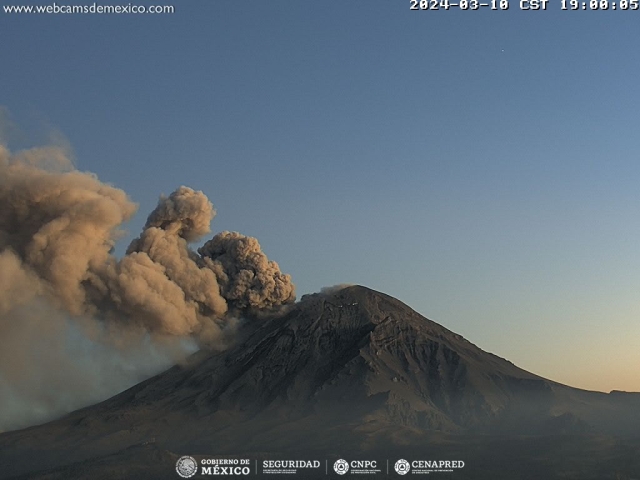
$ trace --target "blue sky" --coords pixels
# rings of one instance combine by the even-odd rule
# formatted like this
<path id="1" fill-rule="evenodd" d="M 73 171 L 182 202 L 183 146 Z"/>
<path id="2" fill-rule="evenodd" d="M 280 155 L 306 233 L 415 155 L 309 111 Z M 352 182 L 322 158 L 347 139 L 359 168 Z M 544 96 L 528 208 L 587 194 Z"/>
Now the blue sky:
<path id="1" fill-rule="evenodd" d="M 550 3 L 547 11 L 523 12 L 513 0 L 509 11 L 409 11 L 409 1 L 178 1 L 175 15 L 0 15 L 0 100 L 21 130 L 11 135 L 12 148 L 46 142 L 52 131 L 60 132 L 74 149 L 78 168 L 126 190 L 141 209 L 127 229 L 136 235 L 159 195 L 184 184 L 205 192 L 219 211 L 212 230 L 236 230 L 258 238 L 267 254 L 295 279 L 299 296 L 338 283 L 360 283 L 392 295 L 480 346 L 540 375 L 578 387 L 603 390 L 623 389 L 640 391 L 640 218 L 640 136 L 638 130 L 640 59 L 638 11 L 560 11 L 560 1 Z"/>

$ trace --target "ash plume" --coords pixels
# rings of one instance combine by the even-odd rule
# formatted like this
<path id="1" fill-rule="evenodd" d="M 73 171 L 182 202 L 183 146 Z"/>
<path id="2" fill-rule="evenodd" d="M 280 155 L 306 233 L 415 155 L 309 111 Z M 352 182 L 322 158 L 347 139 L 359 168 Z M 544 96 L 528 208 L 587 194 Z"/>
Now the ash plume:
<path id="1" fill-rule="evenodd" d="M 22 296 L 42 292 L 50 302 L 74 315 L 89 313 L 94 310 L 87 297 L 85 282 L 110 259 L 110 251 L 119 233 L 116 227 L 131 218 L 136 208 L 123 191 L 102 183 L 93 175 L 76 171 L 50 171 L 39 166 L 54 163 L 66 168 L 70 166 L 58 148 L 39 148 L 11 155 L 6 147 L 0 146 L 0 215 L 0 249 L 3 259 L 21 277 L 29 277 L 30 288 L 25 289 Z M 13 301 L 7 295 L 9 284 L 0 289 L 4 304 Z"/>
<path id="2" fill-rule="evenodd" d="M 114 303 L 147 329 L 171 335 L 196 335 L 211 345 L 220 336 L 224 317 L 227 312 L 227 304 L 222 295 L 214 272 L 204 267 L 196 253 L 189 249 L 187 242 L 196 240 L 209 231 L 209 225 L 215 214 L 213 206 L 203 193 L 183 186 L 176 190 L 168 197 L 161 197 L 157 206 L 151 213 L 140 236 L 132 241 L 127 250 L 127 255 L 118 262 L 108 265 L 105 274 L 107 289 Z"/>
<path id="3" fill-rule="evenodd" d="M 156 227 L 183 238 L 189 242 L 195 241 L 204 235 L 210 232 L 210 224 L 216 213 L 212 204 L 203 192 L 182 186 L 175 191 L 168 197 L 161 196 L 157 206 L 148 217 L 144 229 Z"/>
<path id="4" fill-rule="evenodd" d="M 57 147 L 34 148 L 13 154 L 0 144 L 0 266 L 0 430 L 28 425 L 101 399 L 127 387 L 185 357 L 198 346 L 221 350 L 231 342 L 238 318 L 294 302 L 296 293 L 290 276 L 282 273 L 276 263 L 267 259 L 256 239 L 227 231 L 212 237 L 197 253 L 188 246 L 208 233 L 216 210 L 203 192 L 182 186 L 166 197 L 161 197 L 139 236 L 132 241 L 122 259 L 112 255 L 115 242 L 122 236 L 121 225 L 132 218 L 137 207 L 124 191 L 99 181 L 95 175 L 75 170 L 66 151 Z"/>
<path id="5" fill-rule="evenodd" d="M 269 260 L 262 251 L 257 239 L 252 237 L 248 237 L 236 232 L 225 231 L 216 235 L 202 246 L 198 251 L 203 258 L 204 264 L 214 272 L 220 285 L 220 290 L 231 306 L 238 309 L 258 310 L 292 303 L 295 299 L 295 289 L 289 274 L 282 274 L 277 263 Z"/>

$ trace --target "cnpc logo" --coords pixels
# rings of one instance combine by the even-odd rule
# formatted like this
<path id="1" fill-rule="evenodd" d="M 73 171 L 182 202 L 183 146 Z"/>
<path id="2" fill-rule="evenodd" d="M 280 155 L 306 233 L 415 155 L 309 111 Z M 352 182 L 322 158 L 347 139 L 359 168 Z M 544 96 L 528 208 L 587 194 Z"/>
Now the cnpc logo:
<path id="1" fill-rule="evenodd" d="M 334 470 L 337 474 L 342 475 L 346 474 L 350 469 L 355 472 L 356 471 L 369 470 L 377 468 L 377 460 L 352 460 L 350 463 L 343 459 L 338 459 L 334 464 Z"/>
<path id="2" fill-rule="evenodd" d="M 337 474 L 342 475 L 346 474 L 347 473 L 349 469 L 349 465 L 347 461 L 343 459 L 338 459 L 334 464 L 334 470 Z"/>

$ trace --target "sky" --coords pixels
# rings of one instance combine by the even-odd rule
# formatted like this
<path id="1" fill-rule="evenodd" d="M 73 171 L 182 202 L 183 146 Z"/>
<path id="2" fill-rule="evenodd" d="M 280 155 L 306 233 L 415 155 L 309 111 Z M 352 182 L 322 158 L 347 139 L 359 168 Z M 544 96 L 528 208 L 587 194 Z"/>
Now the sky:
<path id="1" fill-rule="evenodd" d="M 232 230 L 257 237 L 267 255 L 295 280 L 298 296 L 340 283 L 361 284 L 397 297 L 422 314 L 526 370 L 569 385 L 587 389 L 640 391 L 640 188 L 640 136 L 638 132 L 640 57 L 637 11 L 561 11 L 560 0 L 550 1 L 546 11 L 524 11 L 512 0 L 508 11 L 470 10 L 410 11 L 410 2 L 367 0 L 281 1 L 174 0 L 174 15 L 19 15 L 0 12 L 0 102 L 7 117 L 1 134 L 13 150 L 55 141 L 72 147 L 77 168 L 125 190 L 140 206 L 116 252 L 122 254 L 162 195 L 184 184 L 207 194 L 218 211 L 212 231 Z"/>

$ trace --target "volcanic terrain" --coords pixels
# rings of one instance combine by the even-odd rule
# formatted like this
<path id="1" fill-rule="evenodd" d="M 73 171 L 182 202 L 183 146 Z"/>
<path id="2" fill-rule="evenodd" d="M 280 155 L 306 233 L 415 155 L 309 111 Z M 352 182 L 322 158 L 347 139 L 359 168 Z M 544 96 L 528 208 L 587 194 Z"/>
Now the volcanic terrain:
<path id="1" fill-rule="evenodd" d="M 316 459 L 357 458 L 443 458 L 464 460 L 465 468 L 450 474 L 436 474 L 443 478 L 548 478 L 603 479 L 640 478 L 640 394 L 613 392 L 609 394 L 579 390 L 538 377 L 493 354 L 487 353 L 457 334 L 425 318 L 396 299 L 361 286 L 352 286 L 328 293 L 305 296 L 285 313 L 246 330 L 243 339 L 223 353 L 197 352 L 186 365 L 174 367 L 99 404 L 79 410 L 50 423 L 0 435 L 0 478 L 68 479 L 73 478 L 176 478 L 175 461 L 181 455 L 220 457 Z"/>

